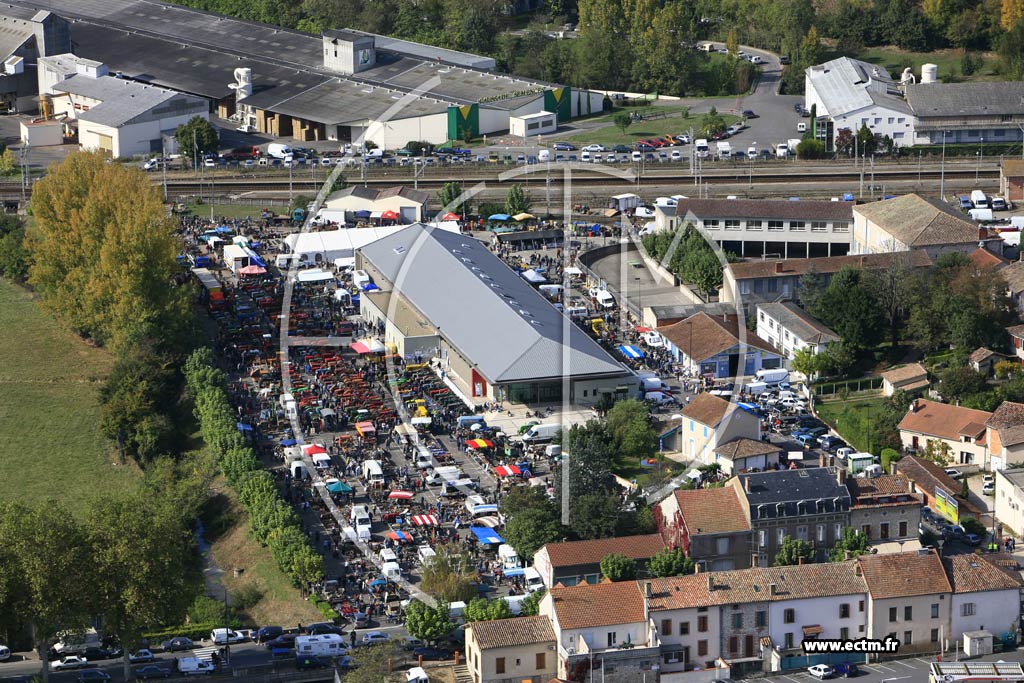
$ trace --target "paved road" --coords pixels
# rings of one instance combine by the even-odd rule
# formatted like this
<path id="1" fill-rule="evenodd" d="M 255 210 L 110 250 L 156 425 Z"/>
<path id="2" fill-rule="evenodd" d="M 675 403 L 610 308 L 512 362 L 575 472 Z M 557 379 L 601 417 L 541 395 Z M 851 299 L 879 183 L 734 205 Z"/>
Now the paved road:
<path id="1" fill-rule="evenodd" d="M 892 681 L 903 681 L 907 683 L 923 683 L 928 680 L 929 664 L 935 660 L 935 656 L 923 655 L 921 656 L 859 666 L 861 673 L 856 679 L 860 683 L 888 683 Z M 799 669 L 785 674 L 773 673 L 764 678 L 758 679 L 758 683 L 818 683 L 818 679 L 807 673 L 805 669 Z M 1020 661 L 1024 659 L 1019 651 L 981 657 L 970 661 Z M 948 650 L 942 660 L 947 661 L 955 661 L 956 653 Z"/>

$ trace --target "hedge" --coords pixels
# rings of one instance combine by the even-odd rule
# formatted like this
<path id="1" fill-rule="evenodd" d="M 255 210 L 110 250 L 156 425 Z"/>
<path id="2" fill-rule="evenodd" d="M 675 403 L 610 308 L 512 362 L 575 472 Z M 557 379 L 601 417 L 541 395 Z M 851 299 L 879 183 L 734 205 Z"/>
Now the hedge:
<path id="1" fill-rule="evenodd" d="M 186 637 L 196 641 L 209 639 L 212 630 L 216 628 L 223 628 L 225 624 L 219 623 L 204 623 L 202 624 L 192 624 L 184 625 L 169 629 L 144 633 L 144 638 L 148 639 L 153 647 L 158 647 L 161 642 L 176 637 Z"/>
<path id="2" fill-rule="evenodd" d="M 326 601 L 316 597 L 315 596 L 312 600 L 314 605 L 327 620 L 333 622 L 341 615 Z"/>

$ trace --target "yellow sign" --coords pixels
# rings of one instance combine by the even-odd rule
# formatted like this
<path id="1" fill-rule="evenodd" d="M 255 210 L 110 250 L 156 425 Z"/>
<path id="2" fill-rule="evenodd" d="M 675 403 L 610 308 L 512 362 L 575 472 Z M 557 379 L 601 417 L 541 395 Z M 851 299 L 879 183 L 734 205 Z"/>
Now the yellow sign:
<path id="1" fill-rule="evenodd" d="M 959 524 L 958 503 L 953 494 L 946 491 L 936 486 L 934 507 L 936 511 L 954 524 Z"/>

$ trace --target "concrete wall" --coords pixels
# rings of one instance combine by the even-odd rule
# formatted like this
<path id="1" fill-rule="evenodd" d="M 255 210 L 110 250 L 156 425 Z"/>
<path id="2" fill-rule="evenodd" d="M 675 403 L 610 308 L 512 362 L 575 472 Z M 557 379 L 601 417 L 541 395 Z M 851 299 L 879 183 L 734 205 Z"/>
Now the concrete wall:
<path id="1" fill-rule="evenodd" d="M 995 472 L 995 514 L 998 520 L 1016 536 L 1024 535 L 1024 490 L 1018 487 L 1000 471 Z"/>
<path id="2" fill-rule="evenodd" d="M 1001 634 L 1009 631 L 1016 632 L 1020 622 L 1020 599 L 1019 590 L 1012 589 L 956 594 L 952 594 L 951 634 L 946 636 L 952 640 L 961 640 L 964 632 L 979 630 L 986 630 L 994 634 L 998 640 Z"/>
<path id="3" fill-rule="evenodd" d="M 879 600 L 869 599 L 868 638 L 883 639 L 890 633 L 900 640 L 900 654 L 935 651 L 939 649 L 939 642 L 932 642 L 933 630 L 937 633 L 950 633 L 950 598 L 946 593 L 905 598 L 896 598 Z M 896 608 L 896 621 L 890 621 L 890 608 Z M 910 621 L 905 618 L 905 610 L 908 606 L 912 608 Z M 938 617 L 932 617 L 932 605 L 938 605 Z M 910 632 L 911 642 L 904 641 L 906 631 Z"/>
<path id="4" fill-rule="evenodd" d="M 402 149 L 409 141 L 423 141 L 435 144 L 441 144 L 447 142 L 447 112 L 442 113 L 389 120 L 385 123 L 374 122 L 365 128 L 366 135 L 365 139 L 373 142 L 383 149 L 390 150 Z M 364 130 L 357 127 L 352 127 L 351 132 L 353 141 Z"/>

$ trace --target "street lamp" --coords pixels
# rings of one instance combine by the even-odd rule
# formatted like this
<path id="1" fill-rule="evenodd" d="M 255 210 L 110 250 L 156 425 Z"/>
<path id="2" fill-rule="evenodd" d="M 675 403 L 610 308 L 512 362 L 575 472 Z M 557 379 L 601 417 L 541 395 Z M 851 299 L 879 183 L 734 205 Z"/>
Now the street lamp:
<path id="1" fill-rule="evenodd" d="M 643 317 L 642 294 L 642 287 L 641 278 L 638 276 L 634 278 L 634 279 L 637 284 L 638 292 L 638 318 L 640 325 L 643 325 Z"/>
<path id="2" fill-rule="evenodd" d="M 752 188 L 752 172 L 753 156 L 752 158 L 748 152 L 748 188 Z M 756 153 L 756 141 L 753 141 L 751 144 Z"/>
<path id="3" fill-rule="evenodd" d="M 940 195 L 944 201 L 945 200 L 944 187 L 944 166 L 945 158 L 946 136 L 949 131 L 943 130 L 942 145 L 942 152 L 940 178 Z"/>

